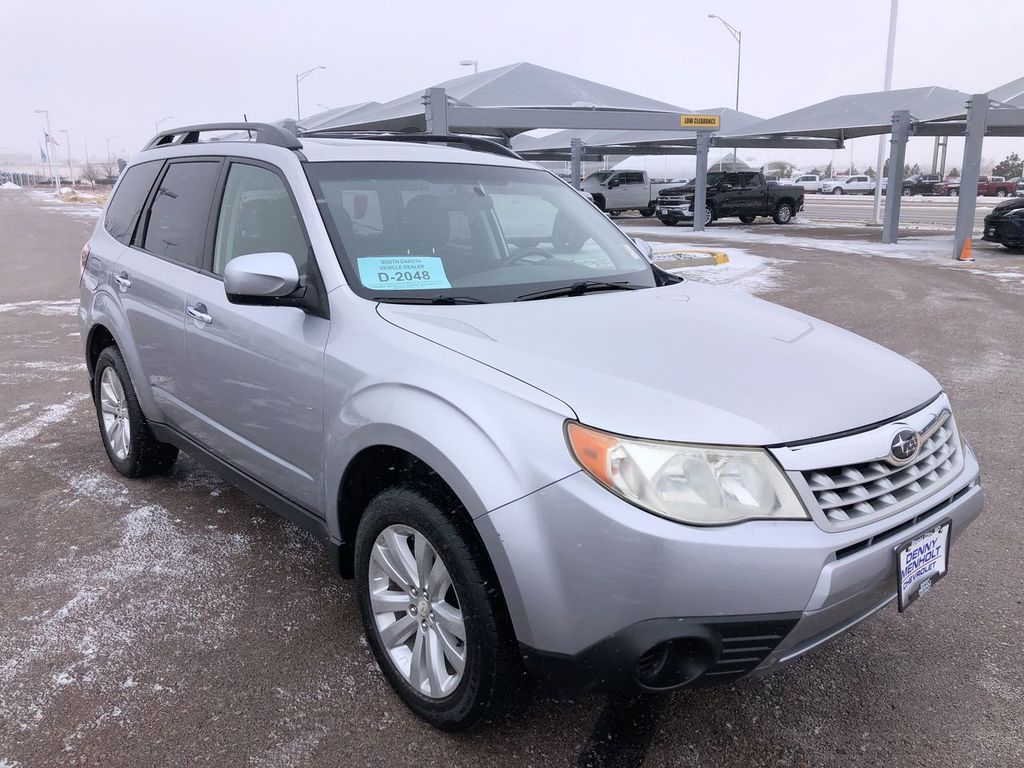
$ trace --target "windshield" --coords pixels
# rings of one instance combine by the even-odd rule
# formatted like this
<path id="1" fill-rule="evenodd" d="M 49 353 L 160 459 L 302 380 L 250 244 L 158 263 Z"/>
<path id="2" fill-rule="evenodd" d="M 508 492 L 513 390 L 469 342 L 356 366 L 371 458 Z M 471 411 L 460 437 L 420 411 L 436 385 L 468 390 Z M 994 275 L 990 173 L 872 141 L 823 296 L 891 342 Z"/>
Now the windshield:
<path id="1" fill-rule="evenodd" d="M 628 283 L 630 287 L 653 287 L 656 283 L 650 264 L 619 229 L 574 190 L 544 170 L 464 164 L 377 162 L 323 162 L 306 164 L 306 172 L 348 283 L 358 295 L 372 299 L 405 301 L 445 297 L 464 301 L 509 302 L 524 294 L 589 281 Z"/>

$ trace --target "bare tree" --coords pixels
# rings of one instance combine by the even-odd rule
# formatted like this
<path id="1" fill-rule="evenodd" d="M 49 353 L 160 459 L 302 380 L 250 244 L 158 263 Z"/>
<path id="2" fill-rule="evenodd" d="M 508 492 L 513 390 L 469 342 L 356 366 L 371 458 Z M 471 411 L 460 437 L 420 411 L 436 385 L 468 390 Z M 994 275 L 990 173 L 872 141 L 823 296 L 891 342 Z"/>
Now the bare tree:
<path id="1" fill-rule="evenodd" d="M 98 181 L 106 177 L 106 171 L 99 165 L 88 164 L 85 168 L 81 175 L 81 178 L 88 182 L 94 187 Z"/>

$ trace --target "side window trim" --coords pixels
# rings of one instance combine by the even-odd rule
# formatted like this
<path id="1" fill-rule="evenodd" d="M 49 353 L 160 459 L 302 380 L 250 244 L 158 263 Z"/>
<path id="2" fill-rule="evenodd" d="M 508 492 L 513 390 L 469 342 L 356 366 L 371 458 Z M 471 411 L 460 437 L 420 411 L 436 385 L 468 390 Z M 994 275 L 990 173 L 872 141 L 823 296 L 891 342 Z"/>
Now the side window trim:
<path id="1" fill-rule="evenodd" d="M 218 175 L 218 184 L 223 172 L 224 156 L 207 156 L 199 156 L 175 158 L 167 160 L 157 177 L 136 224 L 135 231 L 130 246 L 146 254 L 192 271 L 201 271 L 202 259 L 199 266 L 179 261 L 165 255 L 146 250 L 143 246 L 146 232 L 150 222 L 151 209 L 164 179 L 172 166 L 180 163 L 213 162 L 221 164 L 221 171 Z M 207 231 L 209 223 L 209 211 L 207 217 Z M 216 186 L 214 196 L 216 198 Z M 204 250 L 206 245 L 204 240 Z"/>
<path id="2" fill-rule="evenodd" d="M 117 239 L 124 245 L 130 247 L 134 244 L 135 235 L 139 222 L 146 211 L 152 194 L 163 174 L 166 161 L 148 161 L 162 164 L 159 168 L 138 212 L 133 217 L 129 229 L 129 234 L 126 242 Z M 129 170 L 145 163 L 138 163 L 124 169 L 117 185 L 111 193 L 111 202 L 117 193 Z M 103 229 L 110 234 L 110 230 L 107 226 L 107 217 L 109 210 L 109 205 L 103 216 Z"/>
<path id="3" fill-rule="evenodd" d="M 294 210 L 308 253 L 307 264 L 311 258 L 315 263 L 315 255 L 306 226 L 292 188 L 283 170 L 272 164 L 256 159 L 237 156 L 226 156 L 216 187 L 208 223 L 204 247 L 205 251 L 200 270 L 202 274 L 222 281 L 224 277 L 213 272 L 213 263 L 217 229 L 219 225 L 221 208 L 231 168 L 235 165 L 247 165 L 257 167 L 273 173 L 279 178 L 287 193 Z M 319 279 L 319 265 L 314 268 L 317 279 Z"/>

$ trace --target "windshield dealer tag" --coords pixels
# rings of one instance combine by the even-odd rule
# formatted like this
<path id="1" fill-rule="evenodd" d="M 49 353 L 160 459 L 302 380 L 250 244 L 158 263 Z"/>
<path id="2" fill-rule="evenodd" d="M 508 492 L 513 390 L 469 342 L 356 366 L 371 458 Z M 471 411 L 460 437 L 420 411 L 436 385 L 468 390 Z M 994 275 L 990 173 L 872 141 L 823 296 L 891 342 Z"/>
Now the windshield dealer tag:
<path id="1" fill-rule="evenodd" d="M 438 257 L 418 256 L 401 256 L 365 257 L 357 259 L 360 282 L 368 289 L 389 291 L 402 290 L 446 289 L 451 287 L 444 270 L 442 259 Z"/>

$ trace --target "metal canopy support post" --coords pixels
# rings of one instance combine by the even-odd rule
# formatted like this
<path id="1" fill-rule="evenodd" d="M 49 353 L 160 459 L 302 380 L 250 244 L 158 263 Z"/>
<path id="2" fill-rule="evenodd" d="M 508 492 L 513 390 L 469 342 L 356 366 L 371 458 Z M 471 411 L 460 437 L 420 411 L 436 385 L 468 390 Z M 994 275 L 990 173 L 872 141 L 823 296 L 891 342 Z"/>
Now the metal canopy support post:
<path id="1" fill-rule="evenodd" d="M 693 208 L 693 231 L 703 231 L 705 227 L 704 216 L 706 205 L 706 197 L 708 154 L 711 142 L 711 133 L 706 131 L 698 131 L 696 135 L 696 161 L 695 192 Z"/>
<path id="2" fill-rule="evenodd" d="M 571 183 L 574 188 L 578 190 L 582 190 L 582 167 L 583 145 L 582 139 L 575 137 L 571 139 L 570 151 L 571 149 Z"/>
<path id="3" fill-rule="evenodd" d="M 438 135 L 445 135 L 449 134 L 448 121 L 448 111 L 447 96 L 444 88 L 428 88 L 424 94 L 425 117 L 427 133 Z"/>
<path id="4" fill-rule="evenodd" d="M 966 120 L 966 135 L 960 181 L 960 194 L 958 198 L 953 258 L 958 260 L 965 245 L 972 238 L 983 143 L 987 125 L 987 119 L 990 103 L 987 94 L 974 94 L 969 101 Z"/>
<path id="5" fill-rule="evenodd" d="M 911 124 L 910 111 L 900 110 L 893 113 L 891 137 L 890 142 L 888 180 L 886 194 L 885 216 L 883 224 L 882 243 L 897 243 L 906 151 Z M 882 179 L 881 173 L 876 173 L 876 194 L 880 194 Z"/>

